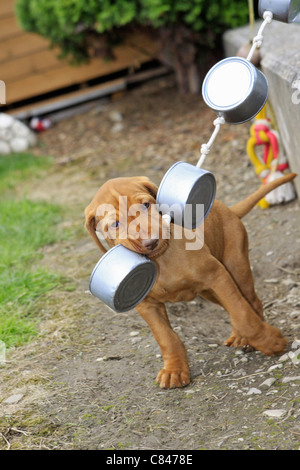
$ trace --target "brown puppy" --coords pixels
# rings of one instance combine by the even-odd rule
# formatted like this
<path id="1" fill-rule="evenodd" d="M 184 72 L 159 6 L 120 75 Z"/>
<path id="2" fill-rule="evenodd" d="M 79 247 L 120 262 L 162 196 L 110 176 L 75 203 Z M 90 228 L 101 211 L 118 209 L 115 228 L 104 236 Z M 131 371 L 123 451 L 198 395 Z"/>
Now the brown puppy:
<path id="1" fill-rule="evenodd" d="M 290 174 L 263 186 L 239 204 L 229 208 L 216 199 L 211 210 L 203 225 L 193 231 L 187 231 L 172 224 L 169 230 L 156 208 L 155 199 L 157 187 L 145 177 L 119 178 L 110 180 L 101 187 L 85 211 L 86 219 L 86 227 L 97 245 L 102 251 L 106 251 L 95 232 L 101 232 L 110 247 L 120 243 L 131 250 L 146 255 L 156 263 L 158 270 L 158 277 L 148 296 L 137 306 L 137 311 L 149 325 L 161 349 L 164 365 L 163 369 L 158 373 L 157 380 L 162 388 L 182 387 L 190 382 L 189 368 L 185 346 L 170 325 L 165 306 L 166 302 L 188 301 L 193 299 L 196 295 L 220 305 L 228 312 L 232 326 L 232 334 L 224 343 L 229 346 L 257 349 L 267 355 L 279 354 L 285 350 L 286 342 L 279 330 L 264 322 L 262 305 L 255 292 L 248 256 L 248 239 L 246 230 L 240 219 L 251 210 L 258 201 L 278 186 L 292 180 L 297 174 Z M 192 235 L 195 239 L 196 249 L 187 249 Z M 153 235 L 153 226 L 155 220 L 155 229 Z M 131 210 L 132 204 L 135 210 Z"/>

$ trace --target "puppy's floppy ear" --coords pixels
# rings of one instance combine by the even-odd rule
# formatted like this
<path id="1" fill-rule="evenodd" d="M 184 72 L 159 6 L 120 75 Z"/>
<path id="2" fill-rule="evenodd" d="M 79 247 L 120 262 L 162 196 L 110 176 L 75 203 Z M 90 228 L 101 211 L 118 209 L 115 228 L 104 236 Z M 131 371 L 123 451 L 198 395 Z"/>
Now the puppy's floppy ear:
<path id="1" fill-rule="evenodd" d="M 93 239 L 102 252 L 105 253 L 107 251 L 101 243 L 96 233 L 96 222 L 94 210 L 91 210 L 90 206 L 88 206 L 85 210 L 85 226 L 87 230 L 90 234 Z"/>
<path id="2" fill-rule="evenodd" d="M 157 195 L 158 189 L 158 187 L 147 178 L 145 177 L 142 182 L 143 185 L 149 193 L 155 200 Z"/>

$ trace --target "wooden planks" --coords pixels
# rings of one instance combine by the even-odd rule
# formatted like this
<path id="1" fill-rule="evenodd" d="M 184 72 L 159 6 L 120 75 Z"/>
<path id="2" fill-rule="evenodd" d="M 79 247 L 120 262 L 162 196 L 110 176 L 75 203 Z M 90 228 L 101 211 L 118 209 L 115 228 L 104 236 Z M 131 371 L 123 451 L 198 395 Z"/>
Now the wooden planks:
<path id="1" fill-rule="evenodd" d="M 12 36 L 15 36 L 22 33 L 15 17 L 11 15 L 7 17 L 0 17 L 0 39 L 1 41 Z"/>
<path id="2" fill-rule="evenodd" d="M 21 57 L 25 57 L 37 51 L 46 50 L 49 48 L 49 42 L 43 38 L 35 34 L 27 33 L 23 33 L 2 40 L 0 51 L 0 60 L 1 68 L 4 63 L 8 63 L 13 60 L 18 59 Z"/>
<path id="3" fill-rule="evenodd" d="M 120 70 L 135 66 L 137 68 L 142 63 L 150 59 L 149 57 L 127 46 L 119 46 L 115 51 L 116 59 L 107 63 L 100 59 L 95 59 L 87 64 L 74 67 L 60 61 L 57 66 L 53 66 L 44 70 L 32 72 L 25 76 L 17 77 L 7 83 L 7 103 L 11 103 L 27 98 L 52 91 L 58 89 L 78 84 L 102 75 L 107 75 Z"/>
<path id="4" fill-rule="evenodd" d="M 52 98 L 40 101 L 35 104 L 26 105 L 18 108 L 15 110 L 8 111 L 9 114 L 19 119 L 27 119 L 36 116 L 40 116 L 64 109 L 70 108 L 77 105 L 90 101 L 98 100 L 99 98 L 119 92 L 126 89 L 127 86 L 132 83 L 136 83 L 170 74 L 172 72 L 168 67 L 160 66 L 144 72 L 139 72 L 129 77 L 111 80 L 99 85 L 89 86 L 82 89 Z"/>
<path id="5" fill-rule="evenodd" d="M 0 17 L 14 14 L 14 0 L 1 0 L 0 3 Z"/>
<path id="6" fill-rule="evenodd" d="M 146 36 L 142 34 L 136 34 L 129 38 L 127 43 L 119 46 L 114 49 L 116 60 L 106 62 L 99 58 L 93 59 L 88 63 L 77 66 L 70 65 L 68 61 L 58 59 L 59 49 L 49 49 L 49 41 L 38 35 L 22 31 L 17 22 L 14 12 L 14 6 L 15 0 L 0 0 L 0 38 L 1 42 L 0 55 L 0 79 L 6 83 L 6 105 L 31 98 L 66 87 L 79 84 L 86 81 L 111 74 L 128 68 L 138 69 L 141 64 L 150 60 L 154 57 L 157 49 L 156 45 Z"/>

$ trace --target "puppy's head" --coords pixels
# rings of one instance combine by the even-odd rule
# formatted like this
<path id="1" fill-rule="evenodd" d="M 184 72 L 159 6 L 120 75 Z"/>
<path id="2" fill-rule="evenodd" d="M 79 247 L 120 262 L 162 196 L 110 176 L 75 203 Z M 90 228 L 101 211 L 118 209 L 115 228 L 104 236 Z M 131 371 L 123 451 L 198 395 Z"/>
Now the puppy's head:
<path id="1" fill-rule="evenodd" d="M 98 191 L 89 205 L 85 210 L 86 224 L 86 228 L 101 251 L 105 252 L 106 250 L 102 243 L 104 239 L 109 247 L 120 244 L 131 250 L 154 258 L 158 256 L 164 252 L 168 245 L 168 228 L 164 222 L 156 207 L 156 201 L 157 187 L 147 177 L 125 177 L 112 179 L 105 183 Z"/>

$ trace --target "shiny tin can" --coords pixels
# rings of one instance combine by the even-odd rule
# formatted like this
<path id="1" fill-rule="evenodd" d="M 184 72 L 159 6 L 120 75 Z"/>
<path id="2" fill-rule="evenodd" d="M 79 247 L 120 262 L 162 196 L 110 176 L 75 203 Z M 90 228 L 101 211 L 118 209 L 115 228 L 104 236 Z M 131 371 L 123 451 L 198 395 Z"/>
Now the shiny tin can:
<path id="1" fill-rule="evenodd" d="M 179 161 L 170 168 L 165 175 L 159 187 L 156 201 L 158 205 L 158 210 L 163 214 L 169 214 L 173 222 L 188 229 L 193 229 L 199 226 L 207 216 L 214 202 L 216 191 L 216 181 L 212 173 L 185 162 Z"/>
<path id="2" fill-rule="evenodd" d="M 273 19 L 286 23 L 290 23 L 294 21 L 298 15 L 300 11 L 300 0 L 259 0 L 258 12 L 261 17 L 263 17 L 263 15 L 266 11 L 270 11 L 273 15 Z"/>
<path id="3" fill-rule="evenodd" d="M 263 73 L 259 70 L 249 61 L 240 57 L 231 57 L 222 60 L 212 67 L 206 76 L 202 88 L 202 93 L 205 103 L 219 116 L 224 118 L 227 123 L 238 124 L 248 121 L 255 117 L 265 104 L 267 100 L 269 88 L 267 79 Z"/>
<path id="4" fill-rule="evenodd" d="M 137 306 L 147 295 L 151 289 L 157 277 L 157 269 L 155 263 L 144 255 L 136 253 L 119 244 L 112 248 L 103 255 L 96 265 L 91 275 L 89 287 L 91 293 L 102 301 L 112 309 L 117 312 L 125 312 L 130 310 Z"/>

